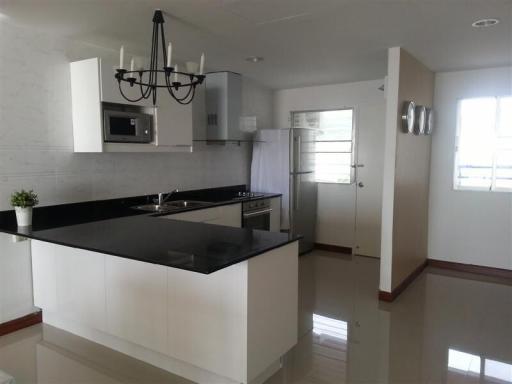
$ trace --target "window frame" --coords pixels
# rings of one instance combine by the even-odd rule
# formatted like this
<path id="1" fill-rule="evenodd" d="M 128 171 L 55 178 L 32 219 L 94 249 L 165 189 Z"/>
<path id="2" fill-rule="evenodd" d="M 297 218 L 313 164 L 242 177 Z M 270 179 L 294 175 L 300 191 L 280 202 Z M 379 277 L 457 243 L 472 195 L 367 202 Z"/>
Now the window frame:
<path id="1" fill-rule="evenodd" d="M 356 129 L 356 116 L 357 108 L 355 107 L 344 106 L 342 107 L 315 109 L 291 110 L 289 114 L 290 126 L 292 128 L 306 128 L 304 127 L 294 127 L 294 114 L 299 113 L 318 113 L 322 112 L 343 111 L 352 110 L 352 131 L 351 129 L 352 139 L 350 173 L 350 178 L 349 182 L 318 181 L 315 177 L 315 182 L 319 184 L 328 184 L 345 185 L 347 186 L 355 184 L 356 180 L 356 173 L 357 169 L 354 165 L 356 161 L 357 144 Z M 330 141 L 318 141 L 319 142 L 348 142 L 348 140 L 344 141 L 342 140 L 332 140 Z M 347 153 L 345 152 L 328 152 L 331 153 Z M 315 143 L 318 142 L 315 139 Z"/>
<path id="2" fill-rule="evenodd" d="M 459 186 L 457 172 L 459 168 L 458 156 L 461 133 L 461 103 L 466 100 L 487 99 L 496 99 L 497 102 L 501 98 L 512 97 L 512 95 L 501 95 L 485 95 L 470 97 L 457 98 L 456 103 L 456 125 L 454 146 L 453 159 L 453 169 L 452 180 L 453 178 L 452 190 L 458 192 L 480 192 L 503 193 L 512 193 L 512 188 L 508 189 L 509 188 L 496 187 L 496 180 L 495 176 L 496 168 L 496 148 L 493 152 L 493 157 L 491 187 L 467 186 Z M 499 116 L 499 108 L 496 109 L 496 123 L 494 128 L 495 138 L 497 133 L 497 124 Z"/>

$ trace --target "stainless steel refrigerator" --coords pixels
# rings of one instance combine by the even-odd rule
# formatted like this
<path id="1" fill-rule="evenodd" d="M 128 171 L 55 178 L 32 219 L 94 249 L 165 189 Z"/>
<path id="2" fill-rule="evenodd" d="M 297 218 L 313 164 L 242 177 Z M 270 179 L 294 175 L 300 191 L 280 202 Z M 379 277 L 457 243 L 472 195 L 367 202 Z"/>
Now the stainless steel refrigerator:
<path id="1" fill-rule="evenodd" d="M 307 252 L 313 248 L 315 237 L 317 205 L 317 185 L 314 172 L 315 165 L 314 161 L 315 129 L 293 128 L 291 129 L 265 129 L 257 132 L 253 146 L 253 155 L 251 167 L 251 190 L 258 192 L 275 192 L 282 193 L 281 224 L 281 230 L 304 236 L 300 242 L 299 249 L 301 253 Z"/>

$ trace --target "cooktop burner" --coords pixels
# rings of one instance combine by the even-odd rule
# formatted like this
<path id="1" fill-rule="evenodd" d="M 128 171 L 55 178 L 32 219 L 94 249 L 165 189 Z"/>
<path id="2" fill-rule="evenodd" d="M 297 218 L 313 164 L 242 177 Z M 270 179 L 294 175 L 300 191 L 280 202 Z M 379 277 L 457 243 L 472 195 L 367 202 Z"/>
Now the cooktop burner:
<path id="1" fill-rule="evenodd" d="M 236 198 L 254 198 L 264 196 L 264 194 L 262 193 L 254 192 L 244 191 L 242 192 L 238 192 L 235 197 Z"/>

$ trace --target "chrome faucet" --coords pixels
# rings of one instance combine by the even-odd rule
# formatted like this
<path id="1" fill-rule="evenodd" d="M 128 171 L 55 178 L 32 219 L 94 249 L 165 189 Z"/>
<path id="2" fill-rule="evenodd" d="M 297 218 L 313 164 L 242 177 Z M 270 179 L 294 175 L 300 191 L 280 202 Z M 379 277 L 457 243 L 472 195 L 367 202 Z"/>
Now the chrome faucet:
<path id="1" fill-rule="evenodd" d="M 179 190 L 177 189 L 175 189 L 169 193 L 158 193 L 158 205 L 160 206 L 164 204 L 173 194 L 179 192 Z"/>

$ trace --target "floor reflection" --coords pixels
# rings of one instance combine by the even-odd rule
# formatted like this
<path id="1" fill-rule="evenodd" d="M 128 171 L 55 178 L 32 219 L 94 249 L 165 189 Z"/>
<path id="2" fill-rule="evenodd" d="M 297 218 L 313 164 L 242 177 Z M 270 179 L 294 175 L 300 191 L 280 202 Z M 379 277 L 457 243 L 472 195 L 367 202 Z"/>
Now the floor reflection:
<path id="1" fill-rule="evenodd" d="M 512 286 L 478 276 L 428 269 L 392 304 L 378 302 L 376 298 L 379 273 L 379 260 L 361 257 L 342 256 L 326 252 L 315 252 L 301 258 L 301 319 L 311 316 L 310 330 L 302 329 L 303 336 L 297 346 L 285 356 L 283 369 L 269 380 L 267 384 L 312 383 L 512 383 L 512 306 Z"/>
<path id="2" fill-rule="evenodd" d="M 451 349 L 448 349 L 448 382 L 459 382 L 465 379 L 469 382 L 482 383 L 512 383 L 512 364 L 502 362 L 472 354 Z"/>
<path id="3" fill-rule="evenodd" d="M 270 384 L 313 383 L 483 383 L 512 384 L 512 286 L 479 277 L 429 269 L 423 274 L 392 304 L 380 303 L 376 297 L 379 274 L 379 261 L 371 258 L 346 256 L 320 251 L 300 257 L 299 343 L 283 358 L 283 368 L 266 382 Z M 38 325 L 0 338 L 0 384 L 8 383 L 14 378 L 17 384 L 30 383 L 66 384 L 81 383 L 189 383 L 186 380 L 124 355 L 51 327 Z"/>

